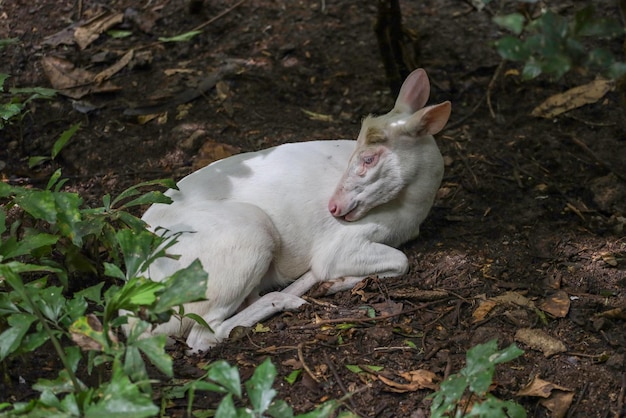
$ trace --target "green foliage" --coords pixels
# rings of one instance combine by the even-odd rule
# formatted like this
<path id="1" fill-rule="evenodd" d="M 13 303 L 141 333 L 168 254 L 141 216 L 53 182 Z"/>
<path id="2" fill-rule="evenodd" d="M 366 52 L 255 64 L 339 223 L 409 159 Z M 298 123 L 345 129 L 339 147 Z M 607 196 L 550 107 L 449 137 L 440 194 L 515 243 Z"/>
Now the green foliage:
<path id="1" fill-rule="evenodd" d="M 626 73 L 626 63 L 617 60 L 608 49 L 599 47 L 589 47 L 590 40 L 597 43 L 601 40 L 612 39 L 624 35 L 624 29 L 617 19 L 596 17 L 593 6 L 589 6 L 577 12 L 571 20 L 548 9 L 536 19 L 529 20 L 525 15 L 517 13 L 501 16 L 495 16 L 493 20 L 498 25 L 512 32 L 515 35 L 507 35 L 496 41 L 495 46 L 502 58 L 512 61 L 524 62 L 522 74 L 523 79 L 531 79 L 543 74 L 558 79 L 574 68 L 579 67 L 603 74 L 609 78 L 616 79 Z"/>
<path id="2" fill-rule="evenodd" d="M 433 400 L 430 413 L 433 418 L 442 417 L 504 417 L 519 418 L 526 417 L 525 410 L 518 404 L 513 401 L 503 401 L 488 393 L 489 388 L 492 383 L 496 365 L 502 363 L 510 361 L 524 353 L 514 344 L 505 349 L 497 351 L 497 340 L 493 340 L 487 343 L 475 346 L 467 352 L 467 364 L 458 374 L 452 375 L 442 382 L 439 390 L 430 396 Z"/>
<path id="3" fill-rule="evenodd" d="M 218 361 L 207 366 L 205 375 L 182 386 L 175 387 L 166 395 L 170 399 L 188 396 L 187 416 L 192 416 L 193 401 L 196 391 L 209 391 L 219 393 L 224 395 L 216 410 L 212 412 L 216 418 L 239 417 L 248 417 L 252 418 L 268 416 L 278 418 L 291 418 L 295 417 L 308 418 L 322 418 L 331 416 L 339 405 L 337 401 L 329 401 L 319 406 L 315 410 L 303 415 L 294 415 L 293 409 L 282 400 L 274 400 L 276 392 L 273 386 L 276 376 L 276 368 L 268 358 L 256 368 L 251 378 L 244 383 L 247 396 L 247 401 L 243 395 L 239 372 L 237 368 L 229 365 L 225 360 Z M 235 400 L 242 404 L 248 406 L 235 406 Z"/>
<path id="4" fill-rule="evenodd" d="M 41 348 L 44 343 L 51 343 L 63 366 L 55 379 L 38 379 L 32 388 L 40 393 L 39 398 L 21 402 L 0 404 L 0 414 L 14 416 L 45 417 L 57 416 L 70 417 L 150 417 L 165 412 L 153 402 L 152 381 L 147 374 L 147 361 L 168 377 L 173 378 L 172 358 L 165 351 L 166 336 L 145 336 L 152 325 L 168 321 L 174 315 L 190 317 L 208 326 L 198 315 L 185 314 L 183 305 L 201 299 L 205 293 L 207 276 L 198 260 L 160 282 L 150 281 L 145 272 L 156 259 L 171 256 L 166 253 L 176 241 L 178 234 L 155 234 L 147 230 L 143 221 L 127 211 L 139 205 L 171 202 L 168 197 L 157 191 L 141 192 L 144 187 L 176 187 L 172 180 L 158 180 L 142 183 L 125 190 L 118 197 L 104 196 L 100 207 L 86 207 L 78 194 L 61 190 L 65 182 L 59 169 L 52 176 L 45 189 L 15 186 L 0 181 L 0 362 L 5 362 L 16 356 L 27 356 Z M 206 416 L 229 417 L 294 417 L 293 409 L 283 401 L 275 399 L 276 369 L 269 359 L 257 367 L 252 377 L 242 385 L 237 368 L 220 361 L 209 366 L 201 379 L 175 386 L 163 393 L 162 400 L 188 396 L 188 412 L 190 417 L 196 391 L 218 392 L 224 396 L 216 410 L 203 412 Z M 91 386 L 80 380 L 77 371 L 80 364 L 90 374 L 103 368 L 110 370 L 108 378 Z M 76 124 L 62 134 L 54 146 L 50 157 L 41 157 L 37 163 L 54 159 L 80 127 Z M 329 417 L 340 403 L 331 401 L 300 417 Z M 118 338 L 120 327 L 128 323 L 128 316 L 119 316 L 119 311 L 127 311 L 132 318 L 132 325 L 125 342 Z M 96 277 L 99 283 L 89 286 L 81 284 L 86 277 Z"/>

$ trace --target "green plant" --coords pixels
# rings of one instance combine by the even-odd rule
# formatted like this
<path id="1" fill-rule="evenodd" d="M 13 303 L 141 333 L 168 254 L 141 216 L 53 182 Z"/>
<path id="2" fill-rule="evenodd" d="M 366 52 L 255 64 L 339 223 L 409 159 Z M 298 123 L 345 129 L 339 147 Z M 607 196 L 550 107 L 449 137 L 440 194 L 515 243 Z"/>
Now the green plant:
<path id="1" fill-rule="evenodd" d="M 240 376 L 237 368 L 222 360 L 218 361 L 207 366 L 205 375 L 181 386 L 174 386 L 162 400 L 184 397 L 186 395 L 188 400 L 187 415 L 192 417 L 192 409 L 195 392 L 199 390 L 215 392 L 225 395 L 215 411 L 206 411 L 217 418 L 234 417 L 259 417 L 268 416 L 276 418 L 291 418 L 295 416 L 302 418 L 321 418 L 330 416 L 339 406 L 339 401 L 327 401 L 309 413 L 298 415 L 294 415 L 293 409 L 282 400 L 274 400 L 276 392 L 272 387 L 276 377 L 276 368 L 268 357 L 257 367 L 249 380 L 244 383 L 247 396 L 246 403 L 242 391 Z M 235 406 L 235 400 L 248 406 Z M 342 418 L 353 415 L 342 414 Z"/>
<path id="2" fill-rule="evenodd" d="M 170 199 L 158 191 L 140 193 L 142 186 L 176 187 L 171 180 L 156 180 L 131 187 L 114 199 L 107 195 L 103 199 L 103 206 L 95 208 L 85 207 L 79 194 L 61 191 L 65 182 L 58 169 L 52 176 L 45 189 L 0 184 L 0 362 L 36 351 L 49 341 L 64 366 L 56 379 L 40 379 L 34 387 L 42 395 L 36 400 L 12 404 L 0 404 L 0 410 L 9 409 L 12 415 L 47 416 L 56 415 L 89 416 L 119 413 L 140 417 L 155 415 L 158 411 L 151 398 L 151 386 L 142 355 L 167 376 L 173 376 L 171 357 L 164 352 L 165 336 L 138 338 L 151 324 L 167 321 L 176 306 L 198 300 L 204 293 L 207 277 L 198 261 L 161 282 L 152 282 L 143 273 L 155 259 L 166 256 L 167 249 L 175 242 L 176 236 L 162 237 L 149 232 L 142 221 L 127 211 L 133 207 L 157 202 L 166 203 Z M 90 389 L 82 382 L 75 373 L 82 361 L 89 373 L 109 363 L 112 370 L 110 380 Z M 117 331 L 127 318 L 117 316 L 120 309 L 142 313 L 124 344 L 117 337 Z M 56 156 L 78 128 L 77 124 L 66 131 L 53 146 L 52 159 Z M 91 276 L 100 282 L 86 287 L 80 283 Z"/>
<path id="3" fill-rule="evenodd" d="M 492 383 L 496 365 L 513 360 L 521 355 L 523 351 L 513 344 L 504 350 L 497 350 L 497 340 L 493 340 L 487 343 L 475 346 L 467 352 L 467 365 L 457 374 L 451 375 L 440 385 L 440 389 L 430 396 L 432 400 L 431 413 L 432 418 L 443 417 L 507 417 L 516 418 L 526 417 L 525 410 L 518 404 L 513 401 L 503 401 L 488 393 L 489 388 Z"/>
<path id="4" fill-rule="evenodd" d="M 159 191 L 140 192 L 141 187 L 176 187 L 172 180 L 158 180 L 141 183 L 122 192 L 118 197 L 104 196 L 100 207 L 86 207 L 78 194 L 61 190 L 65 182 L 57 169 L 43 189 L 10 185 L 0 181 L 0 365 L 18 356 L 28 356 L 49 342 L 63 365 L 55 379 L 39 379 L 32 388 L 40 392 L 39 398 L 16 403 L 0 402 L 0 415 L 39 417 L 62 416 L 118 416 L 149 417 L 164 413 L 153 400 L 153 381 L 148 377 L 146 360 L 169 378 L 173 377 L 172 360 L 165 350 L 165 336 L 146 336 L 145 332 L 154 324 L 168 321 L 172 315 L 185 316 L 204 323 L 200 316 L 184 313 L 183 304 L 199 300 L 205 292 L 207 276 L 198 260 L 160 282 L 154 282 L 144 275 L 151 263 L 162 257 L 173 257 L 166 253 L 176 241 L 177 235 L 159 235 L 149 232 L 142 220 L 129 213 L 130 208 L 153 203 L 167 203 L 171 200 Z M 274 399 L 277 392 L 272 388 L 277 371 L 268 359 L 256 369 L 251 379 L 245 385 L 249 407 L 236 407 L 235 402 L 244 402 L 238 370 L 221 361 L 210 365 L 204 377 L 186 384 L 173 386 L 161 400 L 188 395 L 190 416 L 196 391 L 212 391 L 225 395 L 214 413 L 219 417 L 294 417 L 293 410 L 283 401 Z M 30 159 L 37 164 L 54 159 L 80 127 L 76 124 L 64 132 L 54 145 L 51 156 Z M 302 417 L 327 417 L 338 407 L 338 402 L 330 401 Z M 120 327 L 127 323 L 127 316 L 119 316 L 120 309 L 130 312 L 134 322 L 125 342 L 118 338 Z M 95 386 L 88 386 L 79 377 L 85 373 L 102 372 L 105 366 L 109 369 Z M 98 282 L 90 286 L 82 284 L 85 279 Z"/>
<path id="5" fill-rule="evenodd" d="M 532 79 L 543 73 L 557 79 L 576 67 L 584 68 L 603 74 L 610 78 L 615 79 L 626 73 L 626 63 L 620 61 L 606 48 L 588 46 L 593 41 L 615 38 L 624 34 L 624 30 L 618 19 L 608 18 L 601 18 L 595 15 L 592 5 L 576 12 L 571 20 L 550 10 L 543 11 L 536 19 L 520 13 L 493 17 L 494 22 L 515 35 L 507 35 L 496 41 L 495 46 L 502 58 L 512 61 L 524 62 L 522 74 L 523 79 Z M 536 1 L 527 0 L 523 3 L 535 3 Z"/>

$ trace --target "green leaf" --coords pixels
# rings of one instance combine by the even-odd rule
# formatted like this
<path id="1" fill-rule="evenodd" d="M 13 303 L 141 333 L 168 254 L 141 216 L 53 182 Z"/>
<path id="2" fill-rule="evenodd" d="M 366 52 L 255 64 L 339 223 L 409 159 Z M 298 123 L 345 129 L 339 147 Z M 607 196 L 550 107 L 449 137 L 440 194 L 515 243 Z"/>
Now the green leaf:
<path id="1" fill-rule="evenodd" d="M 354 373 L 360 373 L 364 371 L 357 365 L 353 365 L 347 364 L 345 365 L 347 369 Z"/>
<path id="2" fill-rule="evenodd" d="M 105 33 L 109 36 L 116 39 L 120 39 L 125 38 L 131 36 L 133 32 L 132 31 L 122 30 L 109 30 Z"/>
<path id="3" fill-rule="evenodd" d="M 165 283 L 167 289 L 160 296 L 154 311 L 159 312 L 167 310 L 172 307 L 187 303 L 206 299 L 205 298 L 208 274 L 203 269 L 199 260 L 196 260 L 187 267 L 174 273 Z"/>
<path id="4" fill-rule="evenodd" d="M 50 157 L 42 156 L 36 156 L 34 157 L 29 157 L 28 162 L 28 167 L 31 168 L 35 167 L 41 164 L 46 161 L 50 160 Z"/>
<path id="5" fill-rule="evenodd" d="M 293 370 L 290 374 L 285 377 L 284 376 L 285 381 L 292 385 L 296 382 L 297 379 L 300 375 L 302 371 L 301 369 L 296 369 L 298 370 Z"/>
<path id="6" fill-rule="evenodd" d="M 237 367 L 230 366 L 225 360 L 220 360 L 214 363 L 213 363 L 208 366 L 207 378 L 221 385 L 228 390 L 229 393 L 241 398 L 241 386 L 239 373 Z"/>
<path id="7" fill-rule="evenodd" d="M 135 196 L 139 194 L 137 190 L 139 188 L 151 186 L 161 186 L 173 189 L 176 189 L 176 183 L 171 179 L 155 179 L 157 180 L 146 181 L 130 187 L 122 192 L 117 198 L 115 198 L 111 204 L 112 207 L 116 207 L 117 203 L 129 197 Z"/>
<path id="8" fill-rule="evenodd" d="M 104 274 L 107 276 L 123 280 L 127 279 L 126 278 L 126 276 L 122 270 L 116 265 L 106 262 L 103 263 L 104 267 Z"/>
<path id="9" fill-rule="evenodd" d="M 506 15 L 500 16 L 496 16 L 493 18 L 493 22 L 502 27 L 512 32 L 516 35 L 520 35 L 522 33 L 526 19 L 522 14 L 518 13 L 513 13 Z"/>
<path id="10" fill-rule="evenodd" d="M 16 203 L 32 216 L 36 219 L 44 220 L 51 224 L 56 223 L 57 217 L 57 212 L 54 195 L 51 191 L 29 190 L 24 189 L 15 199 Z"/>
<path id="11" fill-rule="evenodd" d="M 147 193 L 146 193 L 138 198 L 130 201 L 122 205 L 121 208 L 129 208 L 135 206 L 145 205 L 157 203 L 161 203 L 168 204 L 172 202 L 172 199 L 159 191 L 152 191 Z"/>
<path id="12" fill-rule="evenodd" d="M 12 236 L 0 245 L 0 255 L 2 255 L 5 260 L 29 254 L 34 250 L 44 247 L 53 245 L 58 241 L 59 237 L 51 234 L 39 233 L 40 234 L 24 236 L 22 240 L 18 241 Z"/>
<path id="13" fill-rule="evenodd" d="M 69 140 L 70 140 L 80 127 L 81 125 L 80 123 L 76 123 L 62 133 L 59 138 L 53 145 L 51 156 L 54 160 L 59 153 L 65 146 Z"/>
<path id="14" fill-rule="evenodd" d="M 173 377 L 172 358 L 165 352 L 166 336 L 164 335 L 159 335 L 148 338 L 139 339 L 132 344 L 138 348 L 147 356 L 151 363 L 159 369 L 163 373 L 169 377 Z"/>
<path id="15" fill-rule="evenodd" d="M 52 322 L 57 322 L 65 305 L 66 300 L 62 293 L 62 287 L 51 286 L 40 290 L 38 293 L 39 299 L 34 302 L 38 307 L 43 315 Z"/>
<path id="16" fill-rule="evenodd" d="M 274 418 L 292 418 L 294 415 L 293 410 L 286 402 L 281 400 L 276 400 L 278 401 L 273 402 L 269 409 L 265 412 L 270 416 Z"/>
<path id="17" fill-rule="evenodd" d="M 504 59 L 512 61 L 524 61 L 530 56 L 530 52 L 525 44 L 517 38 L 509 35 L 507 35 L 496 41 L 495 44 L 496 49 L 500 56 Z"/>
<path id="18" fill-rule="evenodd" d="M 0 334 L 0 362 L 4 360 L 9 355 L 18 349 L 22 340 L 28 331 L 31 325 L 36 319 L 35 315 L 24 313 L 16 313 L 9 316 L 8 321 L 9 328 Z"/>
<path id="19" fill-rule="evenodd" d="M 237 418 L 238 416 L 237 411 L 234 404 L 231 392 L 223 398 L 218 407 L 215 413 L 215 418 Z"/>
<path id="20" fill-rule="evenodd" d="M 245 384 L 248 396 L 255 411 L 258 415 L 262 415 L 269 407 L 273 399 L 276 395 L 276 391 L 272 388 L 276 375 L 276 369 L 268 357 L 266 360 L 257 367 L 253 375 Z"/>
<path id="21" fill-rule="evenodd" d="M 525 80 L 529 80 L 538 77 L 542 72 L 542 68 L 539 62 L 531 58 L 526 63 L 522 71 L 522 78 Z"/>
<path id="22" fill-rule="evenodd" d="M 185 42 L 190 40 L 194 37 L 203 32 L 201 31 L 190 31 L 176 36 L 170 37 L 160 37 L 157 39 L 161 42 Z"/>
<path id="23" fill-rule="evenodd" d="M 153 404 L 150 395 L 140 391 L 138 385 L 131 382 L 120 368 L 115 370 L 110 383 L 100 388 L 101 392 L 98 403 L 87 406 L 84 415 L 90 418 L 101 418 L 128 417 L 139 418 L 155 416 L 159 413 L 159 408 Z"/>
<path id="24" fill-rule="evenodd" d="M 72 240 L 72 243 L 78 247 L 82 247 L 83 237 L 83 233 L 81 221 L 81 215 L 80 206 L 84 200 L 76 193 L 72 193 L 54 192 L 54 198 L 57 209 L 57 226 L 62 234 Z"/>

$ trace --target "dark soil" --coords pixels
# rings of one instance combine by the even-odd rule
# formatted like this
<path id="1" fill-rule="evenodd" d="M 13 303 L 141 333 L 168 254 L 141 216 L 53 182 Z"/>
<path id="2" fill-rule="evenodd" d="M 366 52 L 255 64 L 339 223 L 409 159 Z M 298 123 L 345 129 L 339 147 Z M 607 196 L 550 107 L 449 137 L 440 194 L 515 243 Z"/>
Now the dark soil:
<path id="1" fill-rule="evenodd" d="M 382 366 L 381 376 L 408 385 L 399 373 L 422 369 L 435 373 L 440 379 L 463 368 L 466 350 L 497 337 L 501 348 L 512 344 L 519 329 L 539 329 L 565 345 L 566 351 L 546 357 L 538 347 L 519 340 L 524 356 L 497 368 L 494 395 L 522 403 L 531 417 L 556 416 L 540 404 L 541 398 L 516 395 L 535 376 L 565 388 L 561 392 L 574 394 L 568 417 L 623 417 L 626 379 L 626 243 L 624 232 L 626 212 L 626 122 L 624 108 L 614 91 L 596 102 L 551 119 L 533 118 L 531 110 L 549 96 L 593 80 L 593 75 L 575 71 L 556 83 L 544 78 L 522 83 L 509 62 L 499 69 L 500 59 L 490 44 L 503 34 L 491 22 L 491 15 L 513 11 L 514 4 L 494 1 L 481 13 L 460 0 L 402 2 L 405 25 L 418 34 L 418 65 L 427 70 L 432 82 L 431 104 L 451 99 L 454 111 L 448 127 L 437 139 L 446 160 L 446 173 L 438 199 L 419 239 L 403 248 L 412 264 L 408 275 L 387 281 L 369 280 L 359 290 L 317 299 L 298 312 L 282 314 L 267 321 L 268 332 L 251 332 L 220 345 L 199 358 L 175 354 L 178 377 L 191 378 L 200 372 L 196 365 L 223 358 L 239 366 L 244 379 L 268 356 L 278 367 L 277 391 L 298 412 L 357 391 L 344 405 L 361 416 L 414 417 L 428 415 L 430 388 L 396 392 L 375 373 L 358 375 L 345 368 L 347 364 Z M 168 177 L 179 178 L 210 161 L 210 155 L 231 146 L 246 152 L 288 142 L 316 139 L 355 138 L 363 115 L 387 112 L 393 105 L 372 27 L 376 16 L 376 3 L 352 0 L 323 2 L 249 0 L 206 26 L 203 33 L 186 43 L 158 43 L 156 38 L 184 33 L 227 10 L 235 2 L 209 1 L 197 15 L 188 12 L 182 0 L 129 1 L 16 0 L 0 2 L 0 38 L 19 37 L 19 43 L 0 50 L 0 72 L 12 74 L 8 86 L 51 86 L 42 66 L 42 58 L 56 56 L 98 74 L 132 48 L 151 53 L 150 63 L 123 68 L 111 80 L 120 90 L 71 100 L 65 97 L 33 102 L 23 120 L 0 131 L 0 164 L 3 181 L 41 186 L 57 165 L 86 200 L 97 204 L 105 193 L 114 194 L 139 181 Z M 102 10 L 121 12 L 135 6 L 142 29 L 128 17 L 117 28 L 133 31 L 130 37 L 118 39 L 103 35 L 82 51 L 75 45 L 48 45 L 44 40 L 75 22 L 81 3 L 83 20 Z M 0 399 L 24 400 L 25 388 L 57 366 L 53 360 L 32 358 L 8 371 L 13 382 Z M 77 121 L 83 126 L 52 166 L 28 170 L 27 156 L 47 155 L 59 134 Z M 177 93 L 204 82 L 226 66 L 237 70 L 218 73 L 219 85 L 184 105 L 174 103 Z M 515 293 L 534 303 L 539 309 L 501 300 L 484 317 L 479 315 L 486 300 Z M 143 123 L 123 110 L 152 104 L 166 116 Z M 216 408 L 216 398 L 198 394 L 193 409 Z M 537 314 L 555 305 L 554 297 L 571 305 L 560 314 Z M 282 378 L 305 365 L 308 371 L 292 386 Z M 366 307 L 375 307 L 377 315 L 399 314 L 384 320 L 366 321 Z M 180 417 L 187 401 L 169 406 L 168 414 Z M 615 15 L 614 2 L 600 0 L 598 8 Z M 573 13 L 577 2 L 561 1 L 560 12 Z M 325 320 L 338 318 L 357 325 L 347 329 Z M 88 113 L 80 112 L 88 105 L 98 107 Z M 619 53 L 621 39 L 612 43 Z"/>

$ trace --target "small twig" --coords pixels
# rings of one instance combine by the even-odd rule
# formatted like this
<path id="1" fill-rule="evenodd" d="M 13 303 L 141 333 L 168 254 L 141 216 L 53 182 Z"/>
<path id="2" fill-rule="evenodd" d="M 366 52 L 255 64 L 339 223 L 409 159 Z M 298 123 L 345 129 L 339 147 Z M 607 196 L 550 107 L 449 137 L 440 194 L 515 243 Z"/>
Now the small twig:
<path id="1" fill-rule="evenodd" d="M 625 405 L 626 385 L 626 373 L 625 373 L 623 374 L 622 375 L 622 379 L 620 393 L 618 397 L 617 410 L 614 415 L 614 418 L 620 418 L 624 416 L 623 412 L 624 412 Z"/>
<path id="2" fill-rule="evenodd" d="M 492 77 L 485 93 L 481 98 L 468 113 L 459 119 L 453 122 L 448 124 L 445 129 L 450 130 L 455 128 L 461 125 L 476 112 L 486 98 L 487 99 L 490 112 L 491 116 L 495 119 L 495 114 L 491 106 L 490 94 L 494 84 L 500 73 L 504 65 L 504 61 L 501 61 L 494 72 L 494 74 Z"/>
<path id="3" fill-rule="evenodd" d="M 492 118 L 495 120 L 496 116 L 492 106 L 491 99 L 491 93 L 496 81 L 504 66 L 505 61 L 501 60 L 492 77 L 488 85 L 486 94 L 487 104 Z"/>
<path id="4" fill-rule="evenodd" d="M 297 349 L 298 357 L 300 362 L 301 362 L 303 368 L 306 372 L 315 382 L 319 384 L 320 382 L 319 380 L 313 373 L 307 365 L 304 359 L 303 352 L 303 343 L 299 343 Z"/>
<path id="5" fill-rule="evenodd" d="M 455 147 L 453 148 L 457 155 L 461 160 L 461 161 L 470 174 L 473 180 L 474 186 L 478 186 L 479 182 L 477 177 L 468 162 L 464 155 L 460 152 L 459 147 L 460 149 L 459 143 L 455 142 L 454 141 Z"/>
<path id="6" fill-rule="evenodd" d="M 339 375 L 333 363 L 329 359 L 327 354 L 325 352 L 325 360 L 327 365 L 331 371 L 335 379 L 337 384 L 345 396 L 347 396 L 350 394 Z M 349 396 L 347 399 L 350 404 L 350 408 L 352 412 L 357 413 L 358 416 L 363 414 L 358 414 L 357 409 L 354 403 L 353 397 Z"/>
<path id="7" fill-rule="evenodd" d="M 575 144 L 578 146 L 586 153 L 605 169 L 611 172 L 622 181 L 626 182 L 626 176 L 618 172 L 608 163 L 595 154 L 583 141 L 579 139 L 572 135 L 566 136 Z"/>
<path id="8" fill-rule="evenodd" d="M 207 21 L 192 29 L 192 31 L 196 31 L 200 30 L 209 25 L 213 23 L 244 3 L 247 0 L 241 0 L 229 8 L 217 15 Z"/>
<path id="9" fill-rule="evenodd" d="M 298 326 L 294 326 L 293 328 L 298 329 L 304 329 L 317 328 L 323 325 L 341 323 L 358 323 L 380 321 L 421 310 L 435 303 L 443 301 L 444 299 L 435 301 L 422 304 L 416 307 L 396 313 L 383 315 L 377 317 L 369 318 L 358 317 L 336 318 L 331 319 L 321 320 L 313 324 L 302 325 Z"/>
<path id="10" fill-rule="evenodd" d="M 583 387 L 581 391 L 577 395 L 577 399 L 575 403 L 572 407 L 570 407 L 567 413 L 567 418 L 570 418 L 574 416 L 574 413 L 584 396 L 589 386 L 589 382 L 586 382 Z"/>

